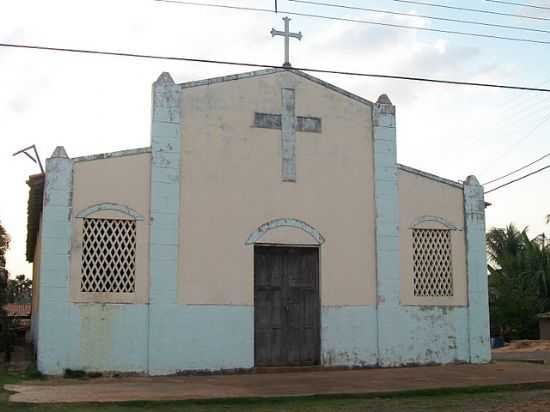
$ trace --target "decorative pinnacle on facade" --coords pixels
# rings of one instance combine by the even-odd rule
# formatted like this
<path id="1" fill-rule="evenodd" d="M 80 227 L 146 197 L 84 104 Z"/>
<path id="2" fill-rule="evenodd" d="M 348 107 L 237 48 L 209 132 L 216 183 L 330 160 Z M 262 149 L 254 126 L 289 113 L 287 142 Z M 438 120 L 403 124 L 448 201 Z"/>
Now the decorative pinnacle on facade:
<path id="1" fill-rule="evenodd" d="M 288 17 L 284 17 L 283 19 L 285 26 L 284 31 L 279 31 L 273 28 L 272 27 L 271 33 L 272 37 L 279 36 L 283 36 L 285 39 L 284 48 L 285 46 L 285 60 L 283 64 L 284 67 L 291 67 L 289 56 L 289 47 L 290 41 L 289 41 L 291 37 L 301 40 L 303 36 L 301 32 L 295 33 L 290 32 L 290 27 L 289 29 L 291 19 Z"/>

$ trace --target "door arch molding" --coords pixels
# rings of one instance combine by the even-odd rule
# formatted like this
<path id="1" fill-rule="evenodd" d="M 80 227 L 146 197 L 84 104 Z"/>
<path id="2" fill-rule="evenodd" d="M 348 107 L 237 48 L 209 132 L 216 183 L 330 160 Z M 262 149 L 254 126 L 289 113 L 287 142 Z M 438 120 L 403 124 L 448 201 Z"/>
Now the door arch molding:
<path id="1" fill-rule="evenodd" d="M 247 245 L 252 245 L 259 242 L 265 234 L 274 229 L 281 227 L 291 227 L 303 231 L 312 237 L 317 245 L 321 245 L 325 242 L 325 238 L 322 235 L 316 228 L 301 220 L 293 218 L 278 218 L 267 222 L 258 227 L 256 230 L 249 235 L 245 243 Z"/>

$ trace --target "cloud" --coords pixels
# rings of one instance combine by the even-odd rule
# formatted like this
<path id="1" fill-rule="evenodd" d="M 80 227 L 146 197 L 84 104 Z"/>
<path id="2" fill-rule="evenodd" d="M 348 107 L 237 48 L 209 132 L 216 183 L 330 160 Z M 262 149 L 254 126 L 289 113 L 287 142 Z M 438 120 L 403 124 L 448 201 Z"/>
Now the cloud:
<path id="1" fill-rule="evenodd" d="M 21 113 L 25 111 L 26 111 L 29 106 L 30 102 L 29 100 L 29 96 L 20 95 L 11 99 L 8 103 L 8 107 L 13 111 L 17 113 Z"/>

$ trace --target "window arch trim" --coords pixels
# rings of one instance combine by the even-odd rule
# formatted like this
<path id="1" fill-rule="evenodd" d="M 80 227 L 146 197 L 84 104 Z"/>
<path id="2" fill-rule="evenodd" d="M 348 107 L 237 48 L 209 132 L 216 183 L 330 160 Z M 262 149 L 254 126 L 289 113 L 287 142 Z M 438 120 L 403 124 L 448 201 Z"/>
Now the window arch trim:
<path id="1" fill-rule="evenodd" d="M 446 219 L 442 217 L 429 215 L 425 215 L 416 219 L 412 224 L 410 229 L 422 228 L 422 225 L 426 223 L 436 223 L 443 226 L 448 230 L 461 231 L 463 230 L 463 228 L 453 224 Z"/>
<path id="2" fill-rule="evenodd" d="M 103 202 L 91 206 L 82 210 L 77 213 L 75 217 L 80 219 L 86 218 L 95 213 L 102 211 L 113 211 L 121 213 L 126 215 L 134 220 L 139 221 L 144 221 L 144 216 L 135 210 L 125 205 L 116 203 L 108 202 Z"/>

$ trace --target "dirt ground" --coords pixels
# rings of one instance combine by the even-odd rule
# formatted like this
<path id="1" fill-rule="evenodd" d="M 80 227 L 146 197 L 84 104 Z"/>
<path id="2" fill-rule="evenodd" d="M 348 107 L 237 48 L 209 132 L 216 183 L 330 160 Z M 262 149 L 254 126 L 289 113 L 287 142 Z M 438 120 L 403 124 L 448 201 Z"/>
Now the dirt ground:
<path id="1" fill-rule="evenodd" d="M 150 402 L 116 403 L 43 404 L 26 404 L 6 402 L 7 396 L 0 393 L 0 411 L 5 412 L 182 412 L 314 412 L 434 412 L 438 411 L 461 412 L 550 412 L 550 389 L 487 393 L 434 394 L 425 396 L 400 396 L 384 398 L 340 398 L 336 397 L 320 398 L 300 398 L 241 400 L 227 400 L 211 402 Z"/>
<path id="2" fill-rule="evenodd" d="M 361 375 L 351 370 L 357 385 L 374 385 L 380 387 L 389 380 L 393 381 L 398 391 L 394 393 L 374 394 L 327 395 L 322 391 L 323 397 L 295 397 L 214 399 L 179 401 L 175 400 L 155 402 L 147 401 L 97 403 L 97 398 L 88 398 L 88 402 L 66 403 L 56 403 L 67 395 L 66 391 L 78 386 L 85 391 L 90 390 L 93 394 L 95 385 L 102 386 L 108 382 L 116 387 L 118 382 L 132 383 L 133 389 L 143 393 L 142 382 L 150 384 L 158 378 L 48 379 L 40 381 L 41 386 L 55 385 L 57 394 L 55 403 L 37 404 L 7 402 L 10 392 L 0 389 L 0 412 L 174 412 L 178 411 L 193 412 L 239 412 L 243 411 L 258 412 L 334 412 L 338 411 L 355 412 L 433 412 L 437 411 L 502 412 L 550 412 L 550 379 L 545 378 L 550 367 L 545 365 L 530 365 L 523 363 L 508 363 L 501 365 L 490 365 L 483 373 L 477 372 L 468 365 L 439 368 L 416 368 L 394 369 L 386 376 Z M 419 392 L 398 392 L 401 383 L 426 374 L 438 379 L 450 381 L 466 378 L 470 386 L 465 388 L 443 389 L 432 389 Z M 498 375 L 524 376 L 519 381 L 540 381 L 535 384 L 515 386 L 480 387 L 475 384 L 479 378 L 494 384 Z M 29 379 L 26 373 L 0 372 L 0 388 L 5 384 L 20 384 Z M 170 385 L 170 381 L 188 380 L 188 377 L 161 378 L 163 383 Z M 301 374 L 305 380 L 319 380 L 309 374 Z M 404 380 L 396 378 L 396 373 L 407 375 Z M 283 379 L 294 374 L 279 374 L 278 379 Z M 338 372 L 330 372 L 334 377 L 338 378 Z M 385 369 L 371 372 L 381 372 L 386 375 Z M 322 384 L 325 378 L 316 384 Z M 477 380 L 473 375 L 480 375 Z M 212 385 L 209 390 L 216 390 Z"/>
<path id="3" fill-rule="evenodd" d="M 519 362 L 499 362 L 485 365 L 455 365 L 420 367 L 352 370 L 325 370 L 302 372 L 202 376 L 134 377 L 81 379 L 50 379 L 40 382 L 23 382 L 13 385 L 6 385 L 5 389 L 11 392 L 10 401 L 25 403 L 81 403 L 85 402 L 164 401 L 232 399 L 274 397 L 290 397 L 318 395 L 338 395 L 359 396 L 398 393 L 412 391 L 452 389 L 474 388 L 477 392 L 490 386 L 544 384 L 544 389 L 550 389 L 550 365 Z"/>
<path id="4" fill-rule="evenodd" d="M 543 352 L 550 351 L 550 340 L 518 340 L 512 342 L 501 348 L 497 348 L 492 351 L 495 353 L 499 353 L 522 352 Z"/>

